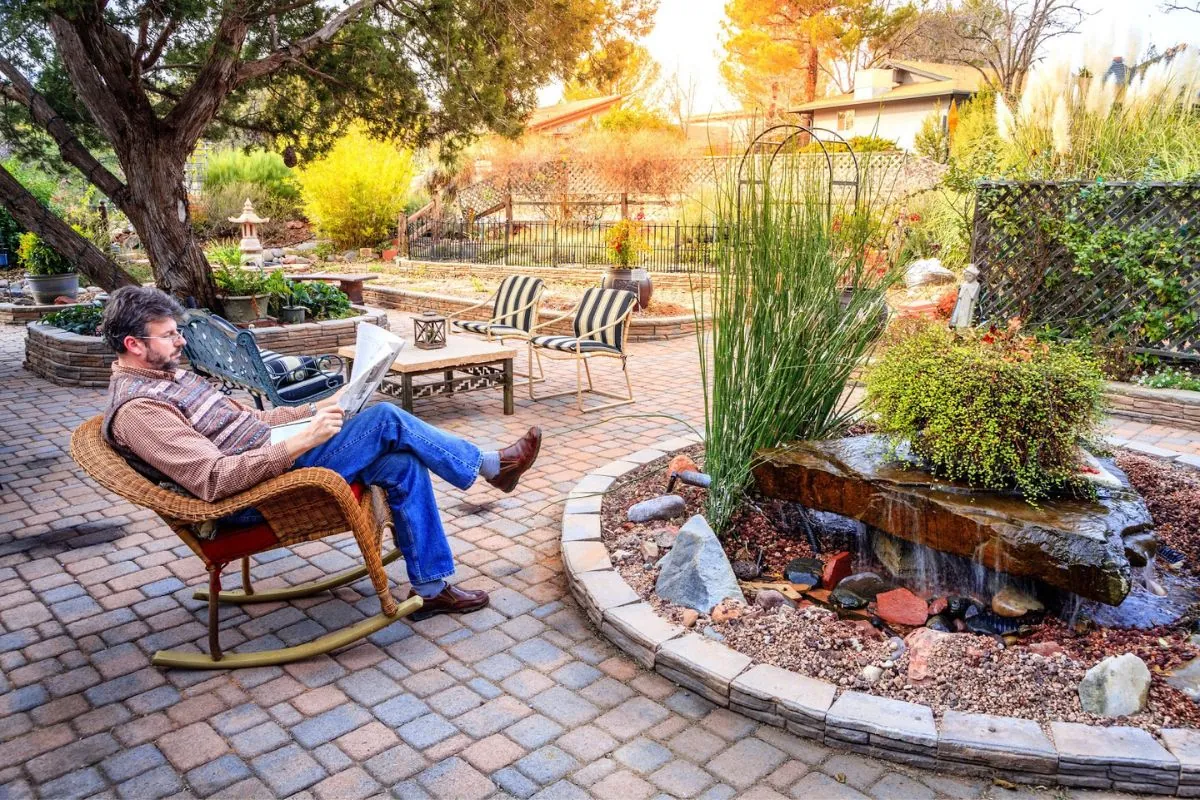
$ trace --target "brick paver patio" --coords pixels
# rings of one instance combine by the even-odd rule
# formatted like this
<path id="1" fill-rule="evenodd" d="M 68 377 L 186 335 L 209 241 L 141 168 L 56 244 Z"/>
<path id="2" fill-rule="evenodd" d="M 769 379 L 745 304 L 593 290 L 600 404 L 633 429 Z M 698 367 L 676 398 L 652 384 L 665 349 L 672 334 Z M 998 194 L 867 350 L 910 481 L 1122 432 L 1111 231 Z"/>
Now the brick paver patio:
<path id="1" fill-rule="evenodd" d="M 463 494 L 441 484 L 443 514 L 464 584 L 492 592 L 492 607 L 473 615 L 394 624 L 357 647 L 288 667 L 225 672 L 165 671 L 148 665 L 155 649 L 205 643 L 204 605 L 190 597 L 203 578 L 201 563 L 155 517 L 103 492 L 83 477 L 67 453 L 69 431 L 102 408 L 103 392 L 58 388 L 22 370 L 23 330 L 0 327 L 0 485 L 0 797 L 273 797 L 360 798 L 369 796 L 475 798 L 495 796 L 637 800 L 659 794 L 677 797 L 901 798 L 1062 796 L 1062 792 L 1010 791 L 984 782 L 928 773 L 838 752 L 721 709 L 634 664 L 598 637 L 566 593 L 557 551 L 562 497 L 584 473 L 658 438 L 687 431 L 680 422 L 649 417 L 605 421 L 578 415 L 570 398 L 534 404 L 519 392 L 515 417 L 501 417 L 495 397 L 479 394 L 425 402 L 416 409 L 423 418 L 486 444 L 506 443 L 535 422 L 546 434 L 539 464 L 513 496 L 501 496 L 483 484 Z M 224 608 L 222 641 L 226 646 L 295 644 L 378 611 L 367 581 L 328 595 L 287 604 Z M 631 369 L 639 400 L 626 414 L 672 414 L 698 425 L 703 417 L 694 342 L 634 344 Z M 257 558 L 253 575 L 261 586 L 298 583 L 351 564 L 357 553 L 349 536 Z M 1125 423 L 1117 434 L 1200 454 L 1200 436 Z M 404 573 L 399 563 L 388 570 L 399 581 Z M 396 314 L 393 327 L 412 329 Z"/>

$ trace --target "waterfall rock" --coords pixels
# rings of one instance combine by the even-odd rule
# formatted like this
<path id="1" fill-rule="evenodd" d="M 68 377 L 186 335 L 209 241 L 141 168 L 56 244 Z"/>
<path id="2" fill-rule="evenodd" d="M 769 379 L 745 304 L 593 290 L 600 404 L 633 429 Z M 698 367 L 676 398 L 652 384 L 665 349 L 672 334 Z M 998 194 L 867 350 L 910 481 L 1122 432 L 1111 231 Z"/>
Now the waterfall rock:
<path id="1" fill-rule="evenodd" d="M 1154 524 L 1141 498 L 1131 488 L 1113 489 L 1097 487 L 1098 502 L 1075 499 L 1043 499 L 1036 508 L 1015 494 L 985 491 L 935 478 L 909 462 L 893 459 L 885 437 L 870 435 L 827 441 L 794 442 L 781 449 L 760 451 L 754 474 L 758 489 L 765 497 L 794 501 L 807 507 L 849 516 L 889 534 L 944 552 L 971 558 L 996 571 L 1039 579 L 1049 585 L 1112 605 L 1119 605 L 1131 589 L 1130 563 L 1126 557 L 1124 537 L 1148 531 Z M 1105 465 L 1121 478 L 1120 471 Z"/>
<path id="2" fill-rule="evenodd" d="M 1130 652 L 1119 656 L 1112 656 L 1101 661 L 1088 670 L 1078 688 L 1078 694 L 1084 711 L 1103 717 L 1119 717 L 1137 713 L 1145 707 L 1151 680 L 1150 671 L 1142 660 Z"/>
<path id="3" fill-rule="evenodd" d="M 844 578 L 838 583 L 837 588 L 854 594 L 866 600 L 874 599 L 880 592 L 884 592 L 894 588 L 894 586 L 874 572 L 863 572 L 850 575 Z"/>
<path id="4" fill-rule="evenodd" d="M 878 616 L 889 623 L 914 627 L 924 625 L 928 616 L 928 607 L 926 602 L 907 589 L 900 588 L 878 594 L 876 598 Z"/>
<path id="5" fill-rule="evenodd" d="M 637 523 L 659 520 L 664 520 L 683 515 L 686 511 L 686 503 L 680 495 L 665 495 L 637 503 L 628 510 L 627 517 L 629 521 Z"/>
<path id="6" fill-rule="evenodd" d="M 744 605 L 746 601 L 719 540 L 702 516 L 696 514 L 683 525 L 673 547 L 660 563 L 662 567 L 654 590 L 662 598 L 707 615 L 723 599 L 730 598 Z"/>

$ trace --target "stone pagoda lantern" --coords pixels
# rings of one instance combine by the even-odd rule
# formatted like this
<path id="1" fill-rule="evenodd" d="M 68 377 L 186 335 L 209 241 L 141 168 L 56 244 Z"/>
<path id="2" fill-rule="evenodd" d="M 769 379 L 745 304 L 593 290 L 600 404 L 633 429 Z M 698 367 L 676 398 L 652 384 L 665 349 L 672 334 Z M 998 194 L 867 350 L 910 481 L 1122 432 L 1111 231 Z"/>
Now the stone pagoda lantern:
<path id="1" fill-rule="evenodd" d="M 238 223 L 241 227 L 241 233 L 240 250 L 242 254 L 242 263 L 252 263 L 261 267 L 263 259 L 262 254 L 262 246 L 258 236 L 257 226 L 269 221 L 269 218 L 259 218 L 255 212 L 251 200 L 247 198 L 241 216 L 228 218 L 230 222 Z"/>

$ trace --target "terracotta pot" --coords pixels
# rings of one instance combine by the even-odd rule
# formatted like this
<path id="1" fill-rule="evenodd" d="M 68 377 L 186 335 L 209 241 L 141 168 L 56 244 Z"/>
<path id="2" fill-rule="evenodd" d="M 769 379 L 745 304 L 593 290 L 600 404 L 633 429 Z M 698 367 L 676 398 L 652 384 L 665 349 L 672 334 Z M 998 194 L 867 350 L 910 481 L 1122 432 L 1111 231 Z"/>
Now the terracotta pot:
<path id="1" fill-rule="evenodd" d="M 652 295 L 653 285 L 647 270 L 639 268 L 626 269 L 620 268 L 611 268 L 606 271 L 601 285 L 605 288 L 620 289 L 629 291 L 637 296 L 638 300 L 634 310 L 642 310 L 648 307 Z"/>

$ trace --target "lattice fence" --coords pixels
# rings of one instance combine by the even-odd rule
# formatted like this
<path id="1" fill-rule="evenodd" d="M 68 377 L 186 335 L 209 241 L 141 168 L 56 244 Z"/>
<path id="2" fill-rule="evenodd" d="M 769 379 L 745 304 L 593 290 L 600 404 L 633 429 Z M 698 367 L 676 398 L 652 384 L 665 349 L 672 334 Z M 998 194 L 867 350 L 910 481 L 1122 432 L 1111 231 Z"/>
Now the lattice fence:
<path id="1" fill-rule="evenodd" d="M 1028 327 L 1050 326 L 1072 337 L 1122 339 L 1139 351 L 1200 361 L 1200 300 L 1200 183 L 1175 184 L 1050 182 L 994 182 L 979 185 L 972 240 L 972 259 L 981 272 L 980 320 L 1000 321 L 1019 316 Z M 1115 263 L 1115 254 L 1099 259 L 1100 266 L 1082 270 L 1065 242 L 1067 226 L 1084 226 L 1087 231 L 1143 232 L 1154 241 L 1173 241 L 1166 268 L 1156 277 L 1147 280 Z M 1165 324 L 1159 310 L 1169 304 L 1190 308 L 1193 312 L 1173 313 Z M 1157 315 L 1159 336 L 1147 337 L 1141 332 L 1157 328 L 1141 324 Z"/>

